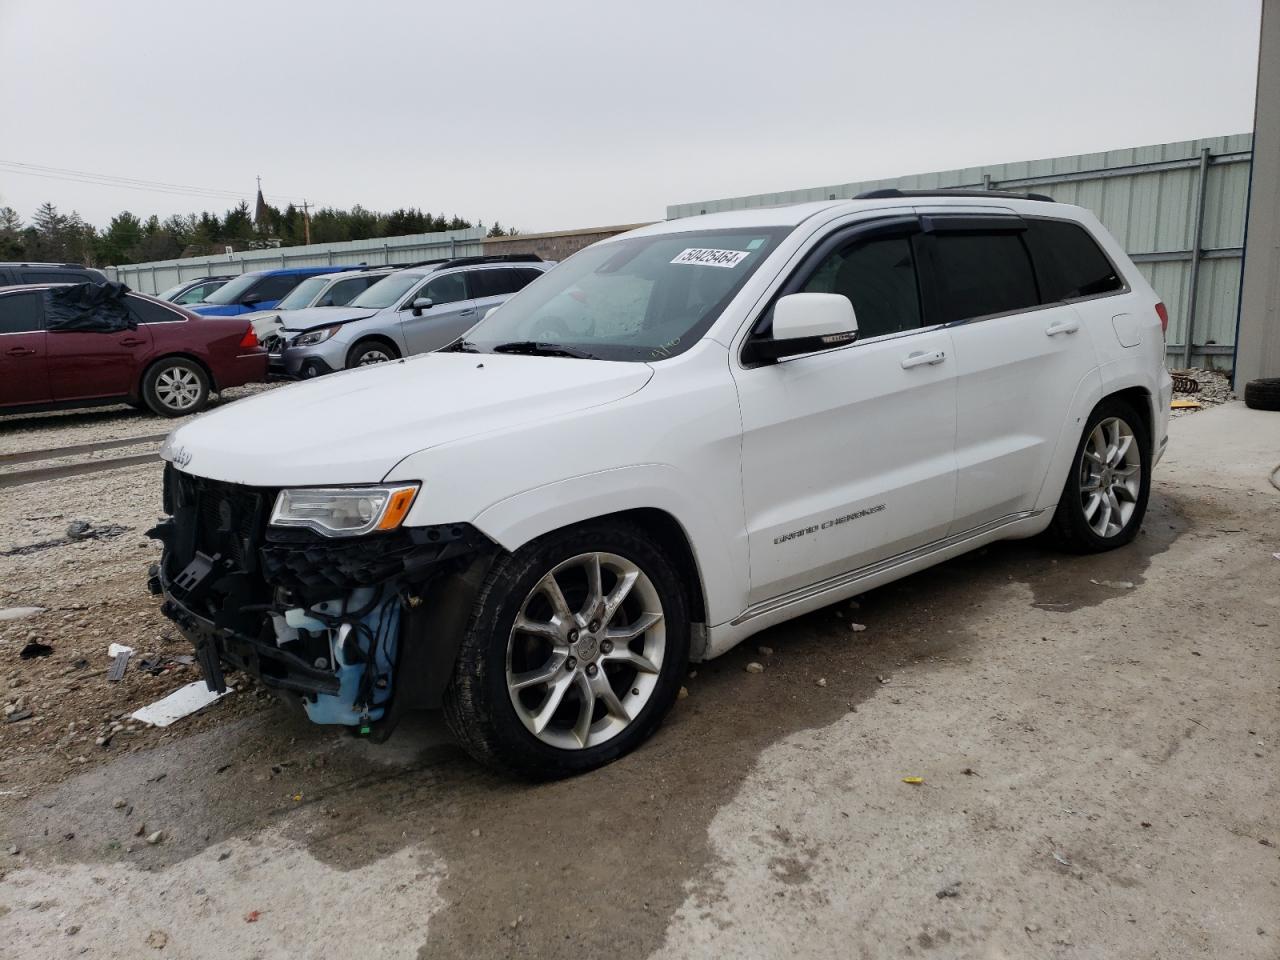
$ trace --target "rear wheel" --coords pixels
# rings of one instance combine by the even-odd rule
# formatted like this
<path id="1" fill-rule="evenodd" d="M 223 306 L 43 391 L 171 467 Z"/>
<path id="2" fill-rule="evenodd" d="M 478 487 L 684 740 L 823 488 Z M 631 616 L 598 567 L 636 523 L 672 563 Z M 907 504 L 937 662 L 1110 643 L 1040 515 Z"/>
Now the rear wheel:
<path id="1" fill-rule="evenodd" d="M 1079 552 L 1100 552 L 1127 544 L 1136 536 L 1145 514 L 1150 489 L 1151 445 L 1145 425 L 1130 405 L 1122 400 L 1110 399 L 1098 405 L 1087 420 L 1054 519 L 1054 529 L 1065 546 Z"/>
<path id="2" fill-rule="evenodd" d="M 142 387 L 143 398 L 152 411 L 163 417 L 178 417 L 197 413 L 207 405 L 210 394 L 210 386 L 208 377 L 202 368 L 194 361 L 182 358 L 166 358 L 153 365 L 145 374 Z"/>
<path id="3" fill-rule="evenodd" d="M 566 776 L 599 767 L 634 749 L 654 731 L 674 702 L 687 663 L 689 630 L 684 593 L 670 562 L 640 529 L 627 524 L 603 521 L 541 538 L 498 560 L 481 590 L 463 642 L 445 704 L 447 722 L 464 747 L 480 761 L 504 771 L 539 779 Z"/>
<path id="4" fill-rule="evenodd" d="M 387 341 L 376 339 L 367 339 L 358 342 L 349 350 L 345 367 L 350 368 L 388 362 L 399 358 L 400 354 L 396 347 Z"/>

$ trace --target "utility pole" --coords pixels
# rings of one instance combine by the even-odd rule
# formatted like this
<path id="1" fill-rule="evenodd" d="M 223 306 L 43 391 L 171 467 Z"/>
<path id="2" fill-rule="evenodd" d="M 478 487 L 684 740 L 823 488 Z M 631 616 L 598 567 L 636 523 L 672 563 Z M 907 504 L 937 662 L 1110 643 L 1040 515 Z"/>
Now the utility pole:
<path id="1" fill-rule="evenodd" d="M 311 244 L 310 224 L 308 203 L 305 197 L 303 201 L 304 223 L 304 241 L 307 246 Z"/>

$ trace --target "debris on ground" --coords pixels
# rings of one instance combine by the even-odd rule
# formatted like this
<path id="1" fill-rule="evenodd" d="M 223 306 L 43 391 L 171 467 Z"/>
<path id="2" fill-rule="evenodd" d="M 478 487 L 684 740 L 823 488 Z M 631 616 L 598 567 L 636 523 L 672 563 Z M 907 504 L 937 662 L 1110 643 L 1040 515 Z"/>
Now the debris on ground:
<path id="1" fill-rule="evenodd" d="M 687 688 L 682 685 L 679 689 L 677 696 L 677 699 L 680 700 L 687 698 L 689 694 Z"/>
<path id="2" fill-rule="evenodd" d="M 756 674 L 763 673 L 765 668 L 761 663 L 753 661 L 746 664 L 745 668 L 746 672 Z"/>
<path id="3" fill-rule="evenodd" d="M 962 774 L 968 776 L 979 776 L 976 771 L 971 768 L 967 767 L 962 770 Z"/>
<path id="4" fill-rule="evenodd" d="M 229 687 L 221 694 L 208 690 L 206 683 L 199 679 L 179 688 L 172 693 L 158 701 L 135 711 L 129 715 L 134 719 L 156 727 L 166 727 L 180 719 L 200 710 L 234 691 L 234 687 Z"/>
<path id="5" fill-rule="evenodd" d="M 762 645 L 758 647 L 758 652 L 763 656 L 771 656 L 774 652 L 772 647 Z"/>
<path id="6" fill-rule="evenodd" d="M 1221 371 L 1204 368 L 1189 368 L 1169 370 L 1174 382 L 1174 398 L 1170 406 L 1174 416 L 1184 415 L 1223 403 L 1231 399 L 1232 394 L 1230 381 L 1227 375 Z"/>
<path id="7" fill-rule="evenodd" d="M 154 949 L 163 949 L 168 943 L 168 935 L 162 931 L 155 930 L 150 933 L 146 939 L 146 944 Z"/>
<path id="8" fill-rule="evenodd" d="M 247 913 L 244 918 L 246 923 L 253 923 L 258 922 L 261 916 L 261 911 L 257 910 L 252 910 Z"/>
<path id="9" fill-rule="evenodd" d="M 69 524 L 66 530 L 66 536 L 68 540 L 74 541 L 90 539 L 109 539 L 117 537 L 126 532 L 129 528 L 114 524 L 110 524 L 99 527 L 95 527 L 90 521 L 82 520 L 77 520 Z"/>
<path id="10" fill-rule="evenodd" d="M 867 628 L 864 624 L 853 622 L 851 622 L 849 626 L 851 631 L 856 632 L 864 632 Z"/>
<path id="11" fill-rule="evenodd" d="M 1135 588 L 1135 584 L 1131 581 L 1115 580 L 1103 580 L 1091 579 L 1090 583 L 1097 585 L 1117 589 L 1131 589 Z"/>
<path id="12" fill-rule="evenodd" d="M 156 845 L 162 842 L 165 838 L 165 834 L 163 830 L 157 830 L 150 834 L 146 838 L 146 842 L 151 845 Z"/>
<path id="13" fill-rule="evenodd" d="M 30 718 L 34 715 L 30 709 L 18 708 L 11 710 L 7 707 L 5 711 L 6 717 L 6 721 L 10 723 L 16 723 Z"/>
<path id="14" fill-rule="evenodd" d="M 33 640 L 27 643 L 21 650 L 19 655 L 21 659 L 28 660 L 40 657 L 45 657 L 51 655 L 54 651 L 53 646 Z"/>
<path id="15" fill-rule="evenodd" d="M 1068 867 L 1072 866 L 1071 861 L 1063 854 L 1054 850 L 1053 855 L 1054 860 L 1061 865 Z"/>
<path id="16" fill-rule="evenodd" d="M 116 654 L 108 671 L 107 678 L 109 682 L 118 682 L 124 677 L 132 651 L 128 648 L 124 648 Z"/>
<path id="17" fill-rule="evenodd" d="M 17 607 L 0 608 L 0 621 L 7 621 L 20 619 L 36 615 L 45 611 L 46 608 L 30 606 Z"/>
<path id="18" fill-rule="evenodd" d="M 924 778 L 919 776 L 908 776 L 902 778 L 902 782 L 911 785 L 920 785 L 924 783 Z"/>
<path id="19" fill-rule="evenodd" d="M 819 678 L 816 682 L 817 687 L 827 687 L 827 680 L 824 678 Z"/>
<path id="20" fill-rule="evenodd" d="M 958 898 L 960 895 L 959 887 L 961 886 L 962 881 L 956 881 L 936 892 L 935 896 L 939 899 L 954 898 Z"/>

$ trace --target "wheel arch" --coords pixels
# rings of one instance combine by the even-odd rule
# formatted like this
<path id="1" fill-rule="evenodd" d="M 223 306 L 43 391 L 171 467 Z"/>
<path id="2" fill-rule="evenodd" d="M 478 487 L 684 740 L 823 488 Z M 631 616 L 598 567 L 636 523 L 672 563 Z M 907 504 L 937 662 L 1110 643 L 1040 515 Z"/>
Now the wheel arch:
<path id="1" fill-rule="evenodd" d="M 157 365 L 169 360 L 180 359 L 189 360 L 201 369 L 208 379 L 211 393 L 219 391 L 219 385 L 211 367 L 205 360 L 191 352 L 179 350 L 165 352 L 151 359 L 144 365 L 142 372 L 137 381 L 137 396 L 141 399 L 144 395 L 144 386 L 146 379 Z"/>
<path id="2" fill-rule="evenodd" d="M 506 550 L 513 550 L 545 534 L 604 519 L 620 519 L 638 526 L 655 539 L 672 560 L 683 583 L 687 583 L 692 622 L 711 625 L 740 613 L 748 576 L 744 544 L 726 535 L 713 507 L 690 502 L 674 483 L 673 468 L 653 464 L 556 482 L 508 498 L 481 511 L 471 523 Z"/>
<path id="3" fill-rule="evenodd" d="M 403 356 L 402 348 L 388 334 L 374 333 L 359 334 L 347 349 L 344 358 L 344 366 L 348 363 L 353 352 L 363 344 L 370 342 L 376 342 L 387 345 L 395 352 L 394 360 Z"/>

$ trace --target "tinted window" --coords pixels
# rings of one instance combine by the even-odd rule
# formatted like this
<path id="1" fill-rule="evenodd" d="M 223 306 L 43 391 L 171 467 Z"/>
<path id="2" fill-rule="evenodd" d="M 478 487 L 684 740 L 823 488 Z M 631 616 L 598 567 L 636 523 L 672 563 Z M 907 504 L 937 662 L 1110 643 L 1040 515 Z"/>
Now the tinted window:
<path id="1" fill-rule="evenodd" d="M 139 324 L 145 324 L 167 322 L 182 322 L 185 318 L 174 311 L 151 301 L 136 297 L 128 297 L 128 303 L 132 313 Z"/>
<path id="2" fill-rule="evenodd" d="M 516 270 L 510 269 L 489 269 L 473 271 L 468 274 L 468 281 L 471 286 L 472 296 L 478 298 L 511 294 L 522 288 L 528 282 L 521 279 Z"/>
<path id="3" fill-rule="evenodd" d="M 512 271 L 519 276 L 521 288 L 526 285 L 532 282 L 542 275 L 542 271 L 529 268 L 519 268 Z"/>
<path id="4" fill-rule="evenodd" d="M 940 275 L 943 322 L 949 322 L 1033 307 L 1040 302 L 1030 260 L 1019 234 L 1014 232 L 984 233 L 944 233 L 934 236 L 935 261 Z"/>
<path id="5" fill-rule="evenodd" d="M 430 281 L 414 294 L 414 299 L 421 297 L 426 297 L 432 300 L 435 305 L 445 304 L 467 299 L 462 273 L 456 273 L 443 276 Z"/>
<path id="6" fill-rule="evenodd" d="M 101 282 L 99 278 L 80 271 L 65 270 L 40 272 L 34 271 L 21 271 L 21 283 L 70 283 Z"/>
<path id="7" fill-rule="evenodd" d="M 41 327 L 41 317 L 37 293 L 21 293 L 0 297 L 0 334 L 39 331 Z"/>
<path id="8" fill-rule="evenodd" d="M 1123 288 L 1123 282 L 1110 262 L 1089 233 L 1079 225 L 1065 221 L 1028 220 L 1025 238 L 1034 262 L 1044 302 L 1051 302 L 1115 291 Z"/>
<path id="9" fill-rule="evenodd" d="M 266 301 L 275 301 L 281 299 L 300 283 L 309 277 L 304 274 L 284 274 L 263 277 L 252 289 L 252 294 L 259 299 Z"/>
<path id="10" fill-rule="evenodd" d="M 909 238 L 900 236 L 867 240 L 836 251 L 823 260 L 803 287 L 804 292 L 836 293 L 848 297 L 854 308 L 861 339 L 920 327 L 922 321 L 912 246 Z"/>

